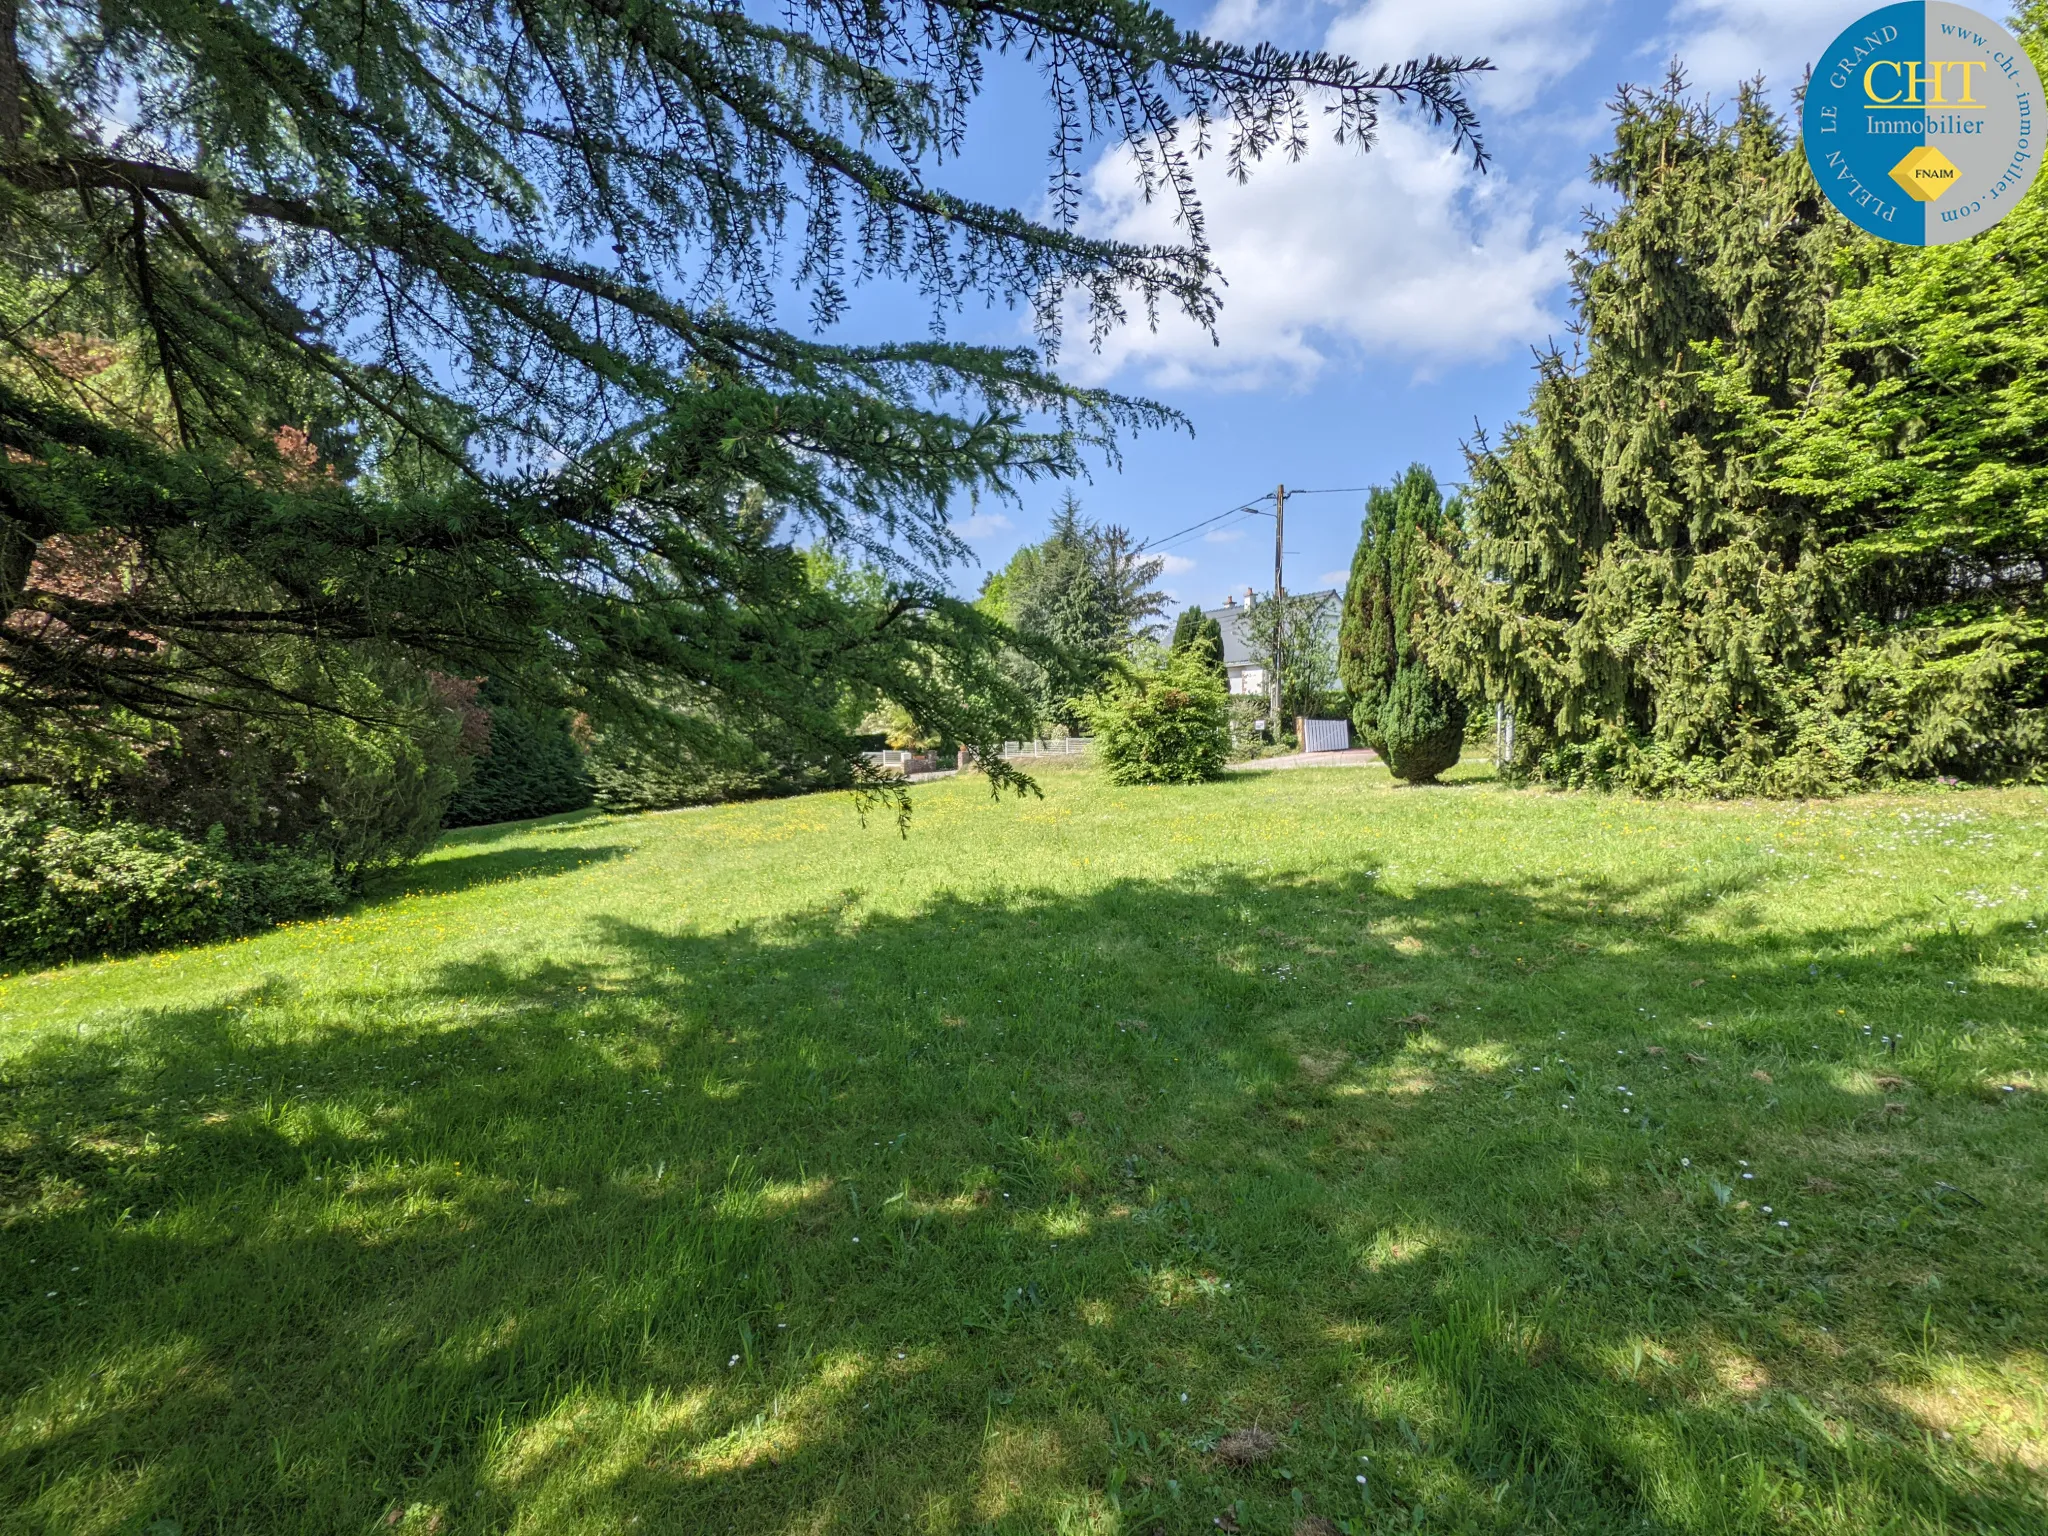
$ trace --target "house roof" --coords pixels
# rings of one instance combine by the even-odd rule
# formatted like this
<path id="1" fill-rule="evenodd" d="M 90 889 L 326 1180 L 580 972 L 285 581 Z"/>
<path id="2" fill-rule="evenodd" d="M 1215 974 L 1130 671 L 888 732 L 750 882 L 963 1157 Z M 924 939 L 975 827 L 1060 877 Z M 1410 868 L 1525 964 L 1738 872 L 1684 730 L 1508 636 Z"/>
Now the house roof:
<path id="1" fill-rule="evenodd" d="M 1222 632 L 1225 667 L 1261 664 L 1262 659 L 1253 652 L 1241 625 L 1248 611 L 1248 605 L 1233 604 L 1204 610 L 1206 616 L 1217 620 Z M 1316 592 L 1289 595 L 1317 601 L 1325 606 L 1340 603 L 1341 595 L 1333 588 Z"/>

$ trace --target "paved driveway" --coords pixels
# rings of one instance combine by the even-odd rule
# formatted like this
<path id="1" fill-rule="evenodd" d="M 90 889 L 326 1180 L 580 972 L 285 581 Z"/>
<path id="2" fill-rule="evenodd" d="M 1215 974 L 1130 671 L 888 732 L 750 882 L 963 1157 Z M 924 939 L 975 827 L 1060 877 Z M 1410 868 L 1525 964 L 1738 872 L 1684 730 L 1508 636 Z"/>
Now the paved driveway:
<path id="1" fill-rule="evenodd" d="M 1254 771 L 1317 767 L 1360 767 L 1380 761 L 1371 749 L 1357 748 L 1348 750 L 1292 754 L 1258 759 L 1229 765 L 1230 771 Z"/>

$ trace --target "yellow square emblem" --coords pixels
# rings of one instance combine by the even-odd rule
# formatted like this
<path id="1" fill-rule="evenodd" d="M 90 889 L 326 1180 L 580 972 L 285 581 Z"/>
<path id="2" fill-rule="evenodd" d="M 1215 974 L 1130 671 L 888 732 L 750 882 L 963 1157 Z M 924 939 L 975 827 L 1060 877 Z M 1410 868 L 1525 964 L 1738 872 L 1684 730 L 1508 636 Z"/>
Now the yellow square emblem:
<path id="1" fill-rule="evenodd" d="M 1908 152 L 1891 170 L 1890 175 L 1911 197 L 1922 202 L 1931 202 L 1943 196 L 1955 183 L 1959 174 L 1955 165 L 1938 149 L 1930 145 L 1923 145 Z"/>

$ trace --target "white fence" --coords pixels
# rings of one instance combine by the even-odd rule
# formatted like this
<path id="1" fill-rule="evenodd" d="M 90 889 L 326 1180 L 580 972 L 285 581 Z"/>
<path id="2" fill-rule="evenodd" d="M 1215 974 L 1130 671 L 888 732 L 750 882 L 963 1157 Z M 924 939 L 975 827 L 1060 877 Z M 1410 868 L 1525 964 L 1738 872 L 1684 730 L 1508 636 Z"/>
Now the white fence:
<path id="1" fill-rule="evenodd" d="M 895 769 L 907 775 L 938 771 L 939 759 L 936 754 L 897 750 L 883 750 L 866 753 L 869 760 L 877 766 L 887 769 Z"/>
<path id="2" fill-rule="evenodd" d="M 973 754 L 964 748 L 956 757 L 889 749 L 867 753 L 868 759 L 878 767 L 895 770 L 907 776 L 954 771 L 954 762 L 961 768 L 971 766 Z M 1003 744 L 1001 754 L 1005 760 L 1084 755 L 1094 739 L 1089 737 L 1063 737 L 1020 741 L 1008 741 Z"/>
<path id="3" fill-rule="evenodd" d="M 1002 754 L 1006 759 L 1041 756 L 1068 756 L 1085 754 L 1094 738 L 1069 736 L 1018 742 L 1004 742 Z"/>

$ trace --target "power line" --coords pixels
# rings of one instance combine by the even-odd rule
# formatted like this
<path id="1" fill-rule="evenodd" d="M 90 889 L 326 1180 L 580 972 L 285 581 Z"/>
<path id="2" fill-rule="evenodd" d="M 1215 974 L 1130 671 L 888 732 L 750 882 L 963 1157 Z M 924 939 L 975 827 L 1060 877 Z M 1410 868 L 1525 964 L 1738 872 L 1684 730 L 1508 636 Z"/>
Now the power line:
<path id="1" fill-rule="evenodd" d="M 1273 515 L 1261 508 L 1260 503 L 1274 499 L 1271 492 L 1170 534 L 1147 541 L 1138 548 L 1137 553 L 1152 552 L 1162 550 L 1193 534 L 1242 514 Z M 1368 494 L 1375 487 L 1350 487 L 1299 489 L 1289 487 L 1288 496 L 1323 494 Z"/>
<path id="2" fill-rule="evenodd" d="M 1226 538 L 1225 530 L 1234 526 L 1229 518 L 1240 516 L 1257 515 L 1271 516 L 1268 511 L 1248 508 L 1202 525 L 1179 536 L 1166 538 L 1146 547 L 1145 553 L 1164 553 L 1183 546 L 1193 540 L 1194 532 L 1205 526 L 1209 531 L 1201 536 L 1205 539 Z M 1234 538 L 1234 532 L 1226 537 Z"/>
<path id="3" fill-rule="evenodd" d="M 1261 511 L 1259 503 L 1272 499 L 1271 493 L 1260 497 L 1160 538 L 1146 541 L 1136 552 L 1141 553 L 1162 548 L 1192 534 L 1241 514 Z"/>

